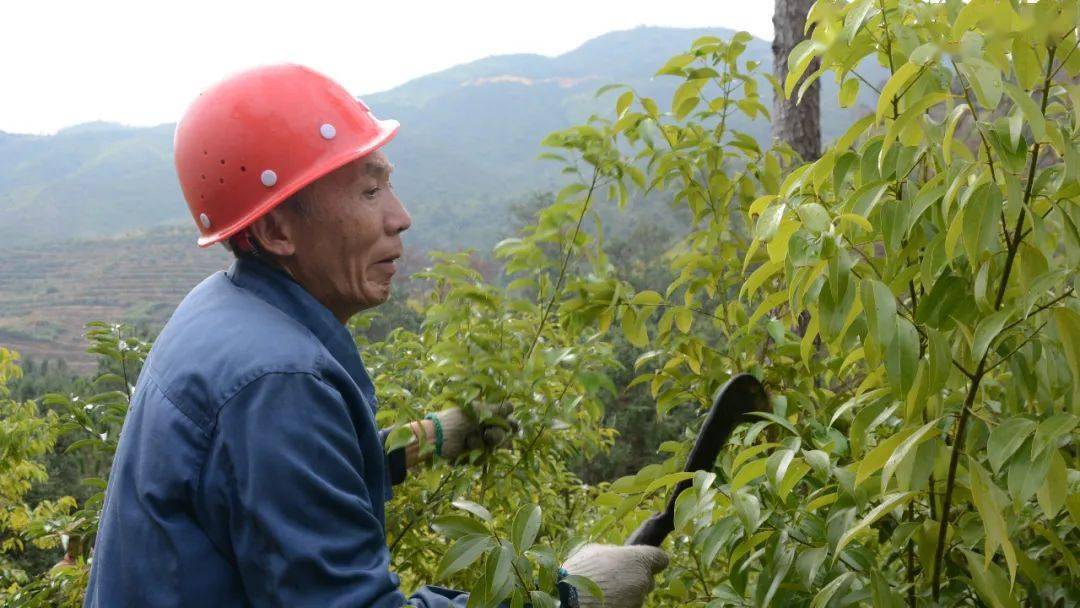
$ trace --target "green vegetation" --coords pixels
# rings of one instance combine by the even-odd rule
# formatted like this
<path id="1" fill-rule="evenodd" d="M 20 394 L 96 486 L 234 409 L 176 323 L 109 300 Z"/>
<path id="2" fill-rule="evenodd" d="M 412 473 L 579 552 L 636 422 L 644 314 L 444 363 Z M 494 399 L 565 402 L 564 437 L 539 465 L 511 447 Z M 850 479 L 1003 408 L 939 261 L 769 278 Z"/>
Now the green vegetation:
<path id="1" fill-rule="evenodd" d="M 696 474 L 676 505 L 676 532 L 665 545 L 673 559 L 649 601 L 656 606 L 1062 606 L 1080 603 L 1080 444 L 1080 310 L 1073 277 L 1080 261 L 1080 148 L 1080 43 L 1076 2 L 820 0 L 811 13 L 812 37 L 791 52 L 790 94 L 814 57 L 838 83 L 841 106 L 874 83 L 861 72 L 868 58 L 890 71 L 873 112 L 857 120 L 812 163 L 802 163 L 784 148 L 764 149 L 731 118 L 767 118 L 754 63 L 743 58 L 750 36 L 701 37 L 659 70 L 677 85 L 669 103 L 623 85 L 603 89 L 615 110 L 546 137 L 550 158 L 572 178 L 523 230 L 494 249 L 506 276 L 486 279 L 465 254 L 436 254 L 433 267 L 418 275 L 428 286 L 409 301 L 413 321 L 370 339 L 362 336 L 379 317 L 367 314 L 353 323 L 384 404 L 379 423 L 391 425 L 461 401 L 511 402 L 523 431 L 513 450 L 475 456 L 474 467 L 432 467 L 409 480 L 396 494 L 387 528 L 395 566 L 406 585 L 434 582 L 472 590 L 471 605 L 550 605 L 556 566 L 575 544 L 587 540 L 617 543 L 660 506 L 676 482 L 696 425 L 718 387 L 735 372 L 751 371 L 766 381 L 773 408 L 737 433 L 712 472 Z M 3 395 L 5 461 L 0 487 L 9 506 L 0 526 L 7 548 L 0 570 L 4 601 L 15 606 L 78 603 L 99 498 L 30 503 L 24 498 L 56 436 L 68 435 L 90 459 L 111 455 L 132 375 L 147 346 L 112 326 L 94 326 L 94 349 L 112 365 L 90 392 L 23 403 Z M 666 196 L 686 222 L 660 256 L 648 247 L 664 238 L 647 232 L 617 246 L 608 237 L 601 209 L 639 205 L 644 193 Z M 26 542 L 54 548 L 66 537 L 72 563 L 25 574 L 14 561 Z M 657 428 L 613 427 L 646 390 L 657 411 Z M 610 482 L 614 467 L 600 455 L 629 445 L 636 469 Z M 19 371 L 5 353 L 2 378 L 9 383 Z M 659 457 L 633 451 L 652 440 Z"/>

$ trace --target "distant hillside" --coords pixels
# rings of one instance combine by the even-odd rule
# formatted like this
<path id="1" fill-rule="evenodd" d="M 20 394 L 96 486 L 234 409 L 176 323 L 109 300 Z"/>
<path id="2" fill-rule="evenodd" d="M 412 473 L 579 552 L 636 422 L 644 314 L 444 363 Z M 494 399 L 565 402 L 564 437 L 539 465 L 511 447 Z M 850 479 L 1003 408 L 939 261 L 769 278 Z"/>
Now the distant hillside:
<path id="1" fill-rule="evenodd" d="M 410 81 L 392 90 L 363 96 L 379 116 L 396 118 L 404 124 L 399 137 L 386 148 L 397 166 L 395 185 L 414 214 L 414 227 L 409 234 L 410 244 L 423 248 L 488 247 L 506 233 L 500 229 L 509 218 L 508 205 L 534 191 L 553 188 L 557 178 L 552 166 L 534 161 L 544 134 L 582 121 L 591 113 L 610 109 L 611 98 L 595 99 L 594 92 L 605 83 L 623 82 L 661 100 L 670 99 L 676 80 L 652 75 L 667 58 L 686 49 L 692 40 L 703 35 L 731 36 L 732 31 L 719 28 L 683 29 L 644 27 L 603 35 L 557 58 L 526 54 L 489 57 Z M 102 122 L 68 128 L 52 136 L 0 135 L 0 248 L 79 238 L 111 236 L 135 229 L 189 222 L 173 173 L 171 155 L 172 125 L 136 129 Z M 835 85 L 828 81 L 823 96 L 824 137 L 834 137 L 848 114 L 835 108 Z M 771 69 L 770 43 L 755 39 L 745 57 L 761 62 L 763 73 Z M 761 138 L 768 138 L 768 124 L 761 122 L 754 126 L 735 124 Z"/>

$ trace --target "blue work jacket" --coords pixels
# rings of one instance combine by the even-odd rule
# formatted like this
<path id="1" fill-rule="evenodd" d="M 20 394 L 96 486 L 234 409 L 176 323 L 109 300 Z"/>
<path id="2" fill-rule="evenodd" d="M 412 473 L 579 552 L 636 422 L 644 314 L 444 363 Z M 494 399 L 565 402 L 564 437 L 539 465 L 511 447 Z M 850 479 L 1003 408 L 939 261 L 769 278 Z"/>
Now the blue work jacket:
<path id="1" fill-rule="evenodd" d="M 399 591 L 385 539 L 385 501 L 391 497 L 391 483 L 405 478 L 404 453 L 384 454 L 383 436 L 375 424 L 375 390 L 348 330 L 321 303 L 283 273 L 255 260 L 243 260 L 201 282 L 180 304 L 154 344 L 139 377 L 114 460 L 93 555 L 86 606 L 104 608 L 206 606 L 371 607 L 376 608 L 465 606 L 467 595 L 428 586 L 408 599 Z"/>

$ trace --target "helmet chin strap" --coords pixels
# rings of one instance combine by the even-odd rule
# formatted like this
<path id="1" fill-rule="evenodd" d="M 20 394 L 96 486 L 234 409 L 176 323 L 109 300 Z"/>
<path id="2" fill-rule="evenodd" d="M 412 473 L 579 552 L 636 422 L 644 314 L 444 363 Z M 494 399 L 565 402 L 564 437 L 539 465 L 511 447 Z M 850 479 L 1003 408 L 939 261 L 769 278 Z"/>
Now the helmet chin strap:
<path id="1" fill-rule="evenodd" d="M 250 232 L 245 229 L 230 237 L 230 244 L 237 252 L 259 255 L 260 249 L 252 238 Z"/>

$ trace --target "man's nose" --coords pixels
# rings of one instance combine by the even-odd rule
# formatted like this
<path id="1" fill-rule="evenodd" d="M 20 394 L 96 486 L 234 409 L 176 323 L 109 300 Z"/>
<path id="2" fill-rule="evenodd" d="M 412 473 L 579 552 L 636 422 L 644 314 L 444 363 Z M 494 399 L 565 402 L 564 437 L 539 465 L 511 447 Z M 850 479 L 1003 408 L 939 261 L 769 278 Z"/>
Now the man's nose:
<path id="1" fill-rule="evenodd" d="M 387 224 L 388 232 L 393 235 L 399 234 L 411 227 L 412 219 L 401 200 L 395 195 L 391 206 L 391 210 L 387 219 Z"/>

